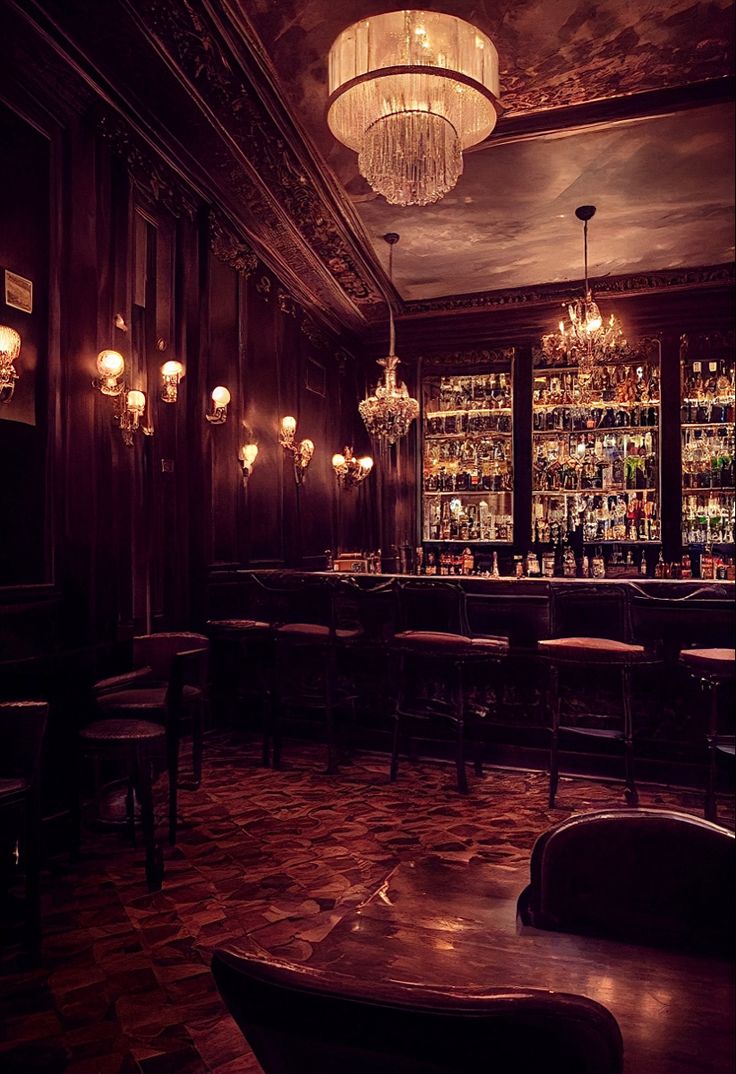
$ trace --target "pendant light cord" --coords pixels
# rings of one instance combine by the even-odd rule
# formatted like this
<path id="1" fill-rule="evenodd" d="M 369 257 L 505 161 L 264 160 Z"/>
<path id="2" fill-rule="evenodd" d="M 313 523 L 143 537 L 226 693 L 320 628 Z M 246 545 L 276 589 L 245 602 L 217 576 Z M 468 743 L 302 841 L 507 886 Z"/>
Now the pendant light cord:
<path id="1" fill-rule="evenodd" d="M 392 297 L 389 300 L 389 327 L 390 331 L 389 352 L 389 356 L 393 357 L 395 350 L 395 330 L 392 304 Z M 393 288 L 393 243 L 389 243 L 389 276 Z"/>
<path id="2" fill-rule="evenodd" d="M 584 264 L 585 286 L 585 294 L 587 295 L 589 289 L 588 280 L 588 220 L 584 220 Z"/>

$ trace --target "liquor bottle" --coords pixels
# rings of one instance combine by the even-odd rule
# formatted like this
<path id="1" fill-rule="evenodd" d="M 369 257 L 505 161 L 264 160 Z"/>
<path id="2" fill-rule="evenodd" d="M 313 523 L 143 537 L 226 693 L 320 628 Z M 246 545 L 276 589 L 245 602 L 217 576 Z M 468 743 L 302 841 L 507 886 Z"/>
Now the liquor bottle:
<path id="1" fill-rule="evenodd" d="M 682 555 L 680 573 L 682 579 L 688 579 L 692 578 L 692 573 L 691 558 L 689 554 L 686 553 Z"/>
<path id="2" fill-rule="evenodd" d="M 700 575 L 701 579 L 712 580 L 714 577 L 714 562 L 712 550 L 707 544 L 700 558 Z"/>
<path id="3" fill-rule="evenodd" d="M 426 576 L 435 576 L 437 573 L 437 566 L 434 552 L 430 551 L 427 553 L 426 564 Z"/>
<path id="4" fill-rule="evenodd" d="M 598 548 L 592 558 L 591 567 L 592 578 L 605 578 L 605 561 L 602 553 L 602 549 Z"/>
<path id="5" fill-rule="evenodd" d="M 572 548 L 568 546 L 565 550 L 563 562 L 563 573 L 565 578 L 573 578 L 577 576 L 577 566 L 574 553 Z"/>
<path id="6" fill-rule="evenodd" d="M 499 572 L 498 557 L 498 553 L 494 550 L 493 554 L 492 565 L 492 569 L 491 573 L 492 577 L 497 578 L 500 576 Z"/>
<path id="7" fill-rule="evenodd" d="M 665 577 L 665 565 L 663 557 L 663 553 L 662 548 L 660 548 L 659 555 L 658 559 L 655 565 L 655 578 L 660 579 Z"/>
<path id="8" fill-rule="evenodd" d="M 462 574 L 467 576 L 473 574 L 475 566 L 475 559 L 473 553 L 469 547 L 466 547 L 463 552 L 462 557 Z"/>
<path id="9" fill-rule="evenodd" d="M 642 551 L 639 570 L 642 577 L 648 577 L 648 568 L 646 554 L 645 550 Z"/>
<path id="10" fill-rule="evenodd" d="M 514 574 L 517 579 L 523 578 L 524 574 L 524 568 L 523 559 L 521 555 L 514 555 Z"/>
<path id="11" fill-rule="evenodd" d="M 582 558 L 582 577 L 587 578 L 590 576 L 589 561 L 587 554 L 584 554 Z"/>

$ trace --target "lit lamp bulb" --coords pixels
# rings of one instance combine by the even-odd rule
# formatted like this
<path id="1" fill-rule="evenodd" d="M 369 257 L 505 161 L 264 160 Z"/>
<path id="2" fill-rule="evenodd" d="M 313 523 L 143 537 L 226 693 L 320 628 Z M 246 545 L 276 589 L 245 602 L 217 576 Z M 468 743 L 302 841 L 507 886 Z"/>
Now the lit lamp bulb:
<path id="1" fill-rule="evenodd" d="M 144 413 L 146 400 L 145 395 L 142 391 L 136 390 L 130 390 L 127 394 L 126 406 L 131 416 L 131 424 L 132 428 L 136 428 L 143 413 Z"/>
<path id="2" fill-rule="evenodd" d="M 94 384 L 102 394 L 110 396 L 119 395 L 123 389 L 123 385 L 120 381 L 125 367 L 125 362 L 123 356 L 115 350 L 105 349 L 98 354 L 96 365 L 99 378 Z"/>
<path id="3" fill-rule="evenodd" d="M 212 406 L 212 412 L 205 415 L 207 421 L 213 424 L 222 424 L 226 421 L 227 415 L 227 407 L 231 400 L 231 395 L 228 389 L 223 386 L 216 386 L 211 393 Z"/>
<path id="4" fill-rule="evenodd" d="M 162 388 L 161 397 L 164 402 L 171 403 L 176 403 L 178 392 L 178 385 L 184 371 L 182 363 L 176 360 L 169 360 L 163 364 L 161 368 L 162 382 Z"/>
<path id="5" fill-rule="evenodd" d="M 12 397 L 18 375 L 13 364 L 20 354 L 21 338 L 18 332 L 9 326 L 0 325 L 0 402 L 8 402 Z"/>
<path id="6" fill-rule="evenodd" d="M 293 447 L 294 440 L 297 424 L 296 419 L 292 416 L 287 415 L 282 418 L 280 424 L 280 442 L 283 447 L 289 448 Z"/>
<path id="7" fill-rule="evenodd" d="M 344 469 L 346 464 L 346 460 L 344 455 L 340 453 L 335 453 L 332 458 L 332 462 L 331 463 L 336 472 L 340 472 Z"/>
<path id="8" fill-rule="evenodd" d="M 243 474 L 243 483 L 246 485 L 259 451 L 258 446 L 254 443 L 242 445 L 239 452 L 239 459 L 241 463 Z"/>
<path id="9" fill-rule="evenodd" d="M 373 459 L 368 456 L 364 456 L 366 457 L 361 457 L 358 461 L 361 468 L 364 473 L 364 476 L 367 476 L 371 471 L 373 467 Z"/>

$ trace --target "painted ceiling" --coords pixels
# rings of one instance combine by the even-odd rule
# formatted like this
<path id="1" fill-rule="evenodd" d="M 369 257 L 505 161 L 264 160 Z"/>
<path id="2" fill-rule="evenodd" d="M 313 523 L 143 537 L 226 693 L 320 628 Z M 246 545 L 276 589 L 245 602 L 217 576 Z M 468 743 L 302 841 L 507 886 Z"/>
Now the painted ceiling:
<path id="1" fill-rule="evenodd" d="M 282 93 L 320 157 L 353 200 L 368 240 L 385 266 L 387 258 L 381 235 L 393 229 L 403 236 L 395 257 L 395 280 L 403 299 L 426 298 L 580 278 L 583 242 L 573 208 L 587 202 L 599 207 L 591 228 L 591 276 L 715 263 L 733 259 L 733 108 L 723 104 L 620 125 L 494 145 L 493 137 L 465 158 L 465 170 L 455 190 L 434 206 L 399 209 L 373 194 L 358 172 L 356 155 L 335 141 L 324 122 L 327 93 L 326 57 L 333 40 L 344 27 L 366 16 L 399 6 L 367 0 L 279 0 L 238 0 L 243 14 L 262 43 Z M 499 52 L 502 102 L 507 116 L 544 112 L 552 108 L 696 83 L 733 74 L 734 10 L 732 0 L 520 0 L 511 4 L 497 0 L 445 0 L 427 5 L 465 18 L 491 36 Z"/>

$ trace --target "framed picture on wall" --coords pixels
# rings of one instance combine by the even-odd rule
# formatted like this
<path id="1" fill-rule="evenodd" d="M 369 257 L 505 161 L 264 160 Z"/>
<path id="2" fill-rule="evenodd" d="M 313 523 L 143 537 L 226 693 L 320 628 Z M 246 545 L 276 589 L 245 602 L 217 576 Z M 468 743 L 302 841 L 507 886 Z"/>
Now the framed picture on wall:
<path id="1" fill-rule="evenodd" d="M 322 397 L 326 397 L 326 368 L 320 363 L 311 358 L 307 358 L 305 364 L 305 387 L 310 391 Z"/>
<path id="2" fill-rule="evenodd" d="M 33 282 L 7 269 L 4 273 L 4 289 L 5 303 L 9 306 L 30 314 L 33 308 Z"/>

